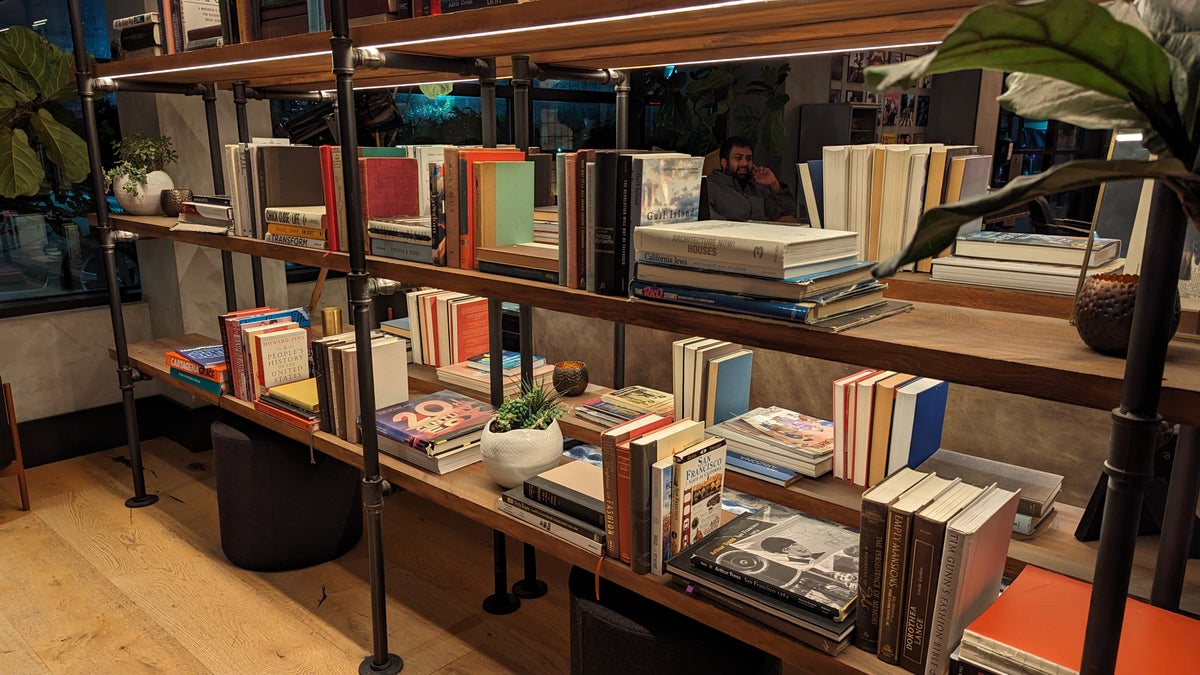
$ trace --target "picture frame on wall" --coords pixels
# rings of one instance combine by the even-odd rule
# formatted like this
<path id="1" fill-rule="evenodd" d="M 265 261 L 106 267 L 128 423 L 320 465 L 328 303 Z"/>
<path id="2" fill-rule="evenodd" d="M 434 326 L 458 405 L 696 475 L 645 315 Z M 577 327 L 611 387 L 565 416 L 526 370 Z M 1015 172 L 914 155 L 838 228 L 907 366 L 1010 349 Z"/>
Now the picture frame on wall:
<path id="1" fill-rule="evenodd" d="M 882 126 L 896 126 L 900 108 L 900 95 L 897 93 L 885 93 L 883 101 L 883 105 Z"/>
<path id="2" fill-rule="evenodd" d="M 865 94 L 865 103 L 869 104 L 878 105 L 879 101 L 878 94 L 873 91 L 866 91 Z"/>
<path id="3" fill-rule="evenodd" d="M 864 100 L 864 92 L 861 90 L 856 90 L 846 89 L 844 92 L 844 102 L 849 103 L 862 103 Z"/>
<path id="4" fill-rule="evenodd" d="M 831 88 L 829 95 L 829 103 L 842 103 L 842 90 L 837 88 Z"/>
<path id="5" fill-rule="evenodd" d="M 858 51 L 852 52 L 848 55 L 848 66 L 846 72 L 846 82 L 853 83 L 861 83 L 865 81 L 864 76 L 864 70 L 869 64 L 869 52 Z"/>
<path id="6" fill-rule="evenodd" d="M 831 56 L 831 65 L 830 70 L 831 74 L 830 78 L 832 82 L 838 82 L 842 81 L 845 64 L 847 58 L 845 54 L 838 53 Z"/>

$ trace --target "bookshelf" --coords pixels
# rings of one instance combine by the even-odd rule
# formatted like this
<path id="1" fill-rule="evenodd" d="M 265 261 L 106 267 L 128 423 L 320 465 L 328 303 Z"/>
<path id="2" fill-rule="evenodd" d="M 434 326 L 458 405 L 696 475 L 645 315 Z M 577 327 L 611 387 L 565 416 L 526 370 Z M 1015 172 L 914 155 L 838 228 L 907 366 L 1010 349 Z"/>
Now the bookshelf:
<path id="1" fill-rule="evenodd" d="M 582 68 L 626 68 L 895 45 L 936 40 L 975 4 L 977 0 L 817 0 L 733 1 L 698 5 L 682 0 L 597 0 L 585 4 L 561 0 L 533 0 L 517 4 L 350 29 L 350 42 L 392 52 L 454 58 L 497 58 L 497 77 L 511 75 L 513 55 L 527 55 L 536 62 Z M 678 307 L 607 297 L 509 278 L 368 257 L 365 269 L 371 275 L 447 288 L 598 319 L 681 332 L 711 334 L 745 344 L 858 365 L 914 371 L 958 383 L 1105 410 L 1118 405 L 1124 377 L 1124 362 L 1096 356 L 1083 347 L 1051 301 L 1037 303 L 1038 308 L 1022 314 L 1021 297 L 979 294 L 957 306 L 930 302 L 939 294 L 917 284 L 892 292 L 924 294 L 912 312 L 835 336 L 784 323 Z M 327 32 L 96 66 L 93 75 L 150 85 L 211 82 L 224 89 L 246 83 L 259 88 L 298 92 L 333 88 L 330 60 L 332 34 Z M 900 672 L 853 647 L 834 660 L 758 625 L 668 588 L 659 578 L 634 575 L 627 566 L 605 560 L 600 571 L 612 580 L 815 672 Z M 585 568 L 596 563 L 582 551 L 498 513 L 493 506 L 497 492 L 478 465 L 439 477 L 385 456 L 380 458 L 381 474 L 416 493 Z M 112 226 L 144 235 L 342 270 L 355 267 L 346 253 L 324 254 L 247 239 L 169 232 L 167 219 L 112 218 Z M 1176 339 L 1169 348 L 1159 410 L 1165 419 L 1200 424 L 1200 345 Z M 1010 551 L 1018 563 L 1032 562 L 1088 579 L 1098 554 L 1096 545 L 1079 544 L 1068 535 L 1078 514 L 1065 510 L 1059 516 L 1060 537 L 1014 543 Z M 785 490 L 734 476 L 729 484 L 839 520 L 852 520 L 857 508 L 854 489 L 827 481 Z M 448 73 L 416 68 L 360 72 L 354 76 L 354 85 L 407 84 L 444 78 Z M 371 471 L 363 449 L 318 432 L 310 436 L 315 449 Z M 168 340 L 130 346 L 138 369 L 159 377 Z M 227 397 L 221 406 L 306 443 L 310 435 L 258 414 L 250 405 Z M 1147 547 L 1143 539 L 1137 551 L 1139 581 L 1144 587 Z M 125 346 L 118 307 L 114 307 L 118 362 Z M 1020 335 L 1020 342 L 995 340 L 998 335 Z M 77 5 L 71 3 L 73 24 L 80 22 Z"/>

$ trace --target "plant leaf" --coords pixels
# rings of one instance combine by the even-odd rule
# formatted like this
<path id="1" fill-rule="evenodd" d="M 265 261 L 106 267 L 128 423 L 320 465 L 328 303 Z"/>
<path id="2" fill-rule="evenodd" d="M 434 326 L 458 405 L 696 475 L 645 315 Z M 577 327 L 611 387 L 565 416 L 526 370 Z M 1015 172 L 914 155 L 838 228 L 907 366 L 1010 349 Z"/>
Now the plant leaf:
<path id="1" fill-rule="evenodd" d="M 41 109 L 38 114 L 30 117 L 31 125 L 51 161 L 57 165 L 68 181 L 75 183 L 84 180 L 90 172 L 89 158 L 85 141 L 67 127 L 62 124 L 47 110 Z"/>
<path id="2" fill-rule="evenodd" d="M 49 77 L 42 93 L 44 101 L 58 101 L 70 98 L 74 98 L 78 95 L 75 77 L 73 54 L 59 52 L 57 56 L 57 65 L 52 66 L 52 72 L 58 72 L 57 76 Z"/>
<path id="3" fill-rule="evenodd" d="M 38 93 L 56 90 L 60 76 L 58 66 L 60 62 L 56 55 L 57 49 L 51 45 L 42 37 L 30 29 L 22 26 L 12 26 L 0 33 L 0 60 L 8 64 L 25 78 L 27 84 L 32 84 Z"/>
<path id="4" fill-rule="evenodd" d="M 867 84 L 878 90 L 893 86 L 914 86 L 923 75 L 978 68 L 1045 75 L 1117 98 L 1138 100 L 1146 104 L 1170 102 L 1172 94 L 1169 60 L 1161 48 L 1135 27 L 1119 21 L 1106 9 L 1087 0 L 1044 0 L 1025 4 L 997 3 L 974 10 L 957 24 L 933 53 L 900 64 L 867 68 Z"/>
<path id="5" fill-rule="evenodd" d="M 1135 0 L 1134 4 L 1143 23 L 1153 38 L 1170 56 L 1174 92 L 1181 116 L 1191 133 L 1192 141 L 1200 141 L 1200 128 L 1197 123 L 1200 106 L 1200 5 L 1193 0 Z"/>
<path id="6" fill-rule="evenodd" d="M 998 100 L 1005 108 L 1028 119 L 1046 120 L 1051 119 L 1090 129 L 1108 130 L 1133 128 L 1150 129 L 1150 122 L 1133 103 L 1044 76 L 1025 73 L 1011 73 L 1006 80 L 1006 91 Z"/>
<path id="7" fill-rule="evenodd" d="M 435 83 L 433 84 L 425 84 L 419 85 L 419 89 L 427 98 L 432 99 L 447 95 L 454 89 L 452 83 Z"/>
<path id="8" fill-rule="evenodd" d="M 1037 197 L 1093 186 L 1109 180 L 1159 178 L 1172 178 L 1190 181 L 1197 179 L 1177 159 L 1169 158 L 1146 162 L 1128 161 L 1080 160 L 1054 166 L 1042 173 L 1015 179 L 1002 189 L 992 194 L 932 209 L 921 216 L 914 238 L 901 253 L 877 265 L 872 272 L 877 277 L 891 276 L 900 266 L 935 255 L 953 243 L 960 227 L 974 219 L 1031 201 Z"/>
<path id="9" fill-rule="evenodd" d="M 0 128 L 0 196 L 11 198 L 34 195 L 39 191 L 44 177 L 44 173 L 36 153 L 29 143 L 27 135 L 21 129 Z"/>

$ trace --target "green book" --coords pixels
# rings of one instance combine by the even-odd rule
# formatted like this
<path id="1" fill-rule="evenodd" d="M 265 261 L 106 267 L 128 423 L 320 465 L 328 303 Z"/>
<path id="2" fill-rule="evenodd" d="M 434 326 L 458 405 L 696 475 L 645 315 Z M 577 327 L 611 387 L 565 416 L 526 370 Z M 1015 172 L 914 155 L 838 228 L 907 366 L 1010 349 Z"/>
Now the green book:
<path id="1" fill-rule="evenodd" d="M 532 162 L 522 161 L 487 161 L 476 163 L 478 206 L 476 221 L 478 229 L 476 241 L 476 247 L 496 247 L 533 242 L 534 176 L 534 166 Z"/>
<path id="2" fill-rule="evenodd" d="M 175 378 L 186 382 L 207 392 L 219 396 L 228 393 L 226 388 L 223 384 L 174 368 L 170 368 L 170 375 Z"/>

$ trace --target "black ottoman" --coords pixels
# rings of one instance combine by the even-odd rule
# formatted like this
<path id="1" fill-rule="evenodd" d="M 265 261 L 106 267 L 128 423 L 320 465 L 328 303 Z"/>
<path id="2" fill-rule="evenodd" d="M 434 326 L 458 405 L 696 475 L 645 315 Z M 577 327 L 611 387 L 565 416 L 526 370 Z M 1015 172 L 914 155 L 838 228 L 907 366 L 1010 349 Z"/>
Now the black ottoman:
<path id="1" fill-rule="evenodd" d="M 279 571 L 297 569 L 329 561 L 350 550 L 361 536 L 363 520 L 360 495 L 361 475 L 358 469 L 319 453 L 314 454 L 315 464 L 310 462 L 310 452 L 306 446 L 241 418 L 217 419 L 211 425 L 217 483 L 217 496 L 222 549 L 231 562 L 241 568 L 259 571 Z"/>
<path id="2" fill-rule="evenodd" d="M 782 662 L 777 658 L 606 580 L 601 579 L 600 602 L 595 601 L 594 574 L 574 566 L 570 573 L 571 675 L 596 675 L 616 673 L 623 675 L 659 675 L 663 673 L 730 673 L 777 674 L 782 671 Z"/>

